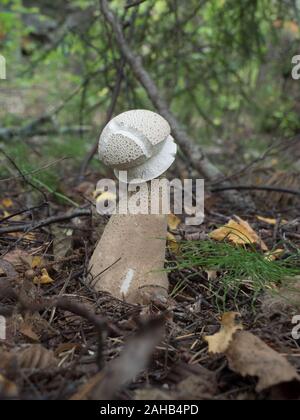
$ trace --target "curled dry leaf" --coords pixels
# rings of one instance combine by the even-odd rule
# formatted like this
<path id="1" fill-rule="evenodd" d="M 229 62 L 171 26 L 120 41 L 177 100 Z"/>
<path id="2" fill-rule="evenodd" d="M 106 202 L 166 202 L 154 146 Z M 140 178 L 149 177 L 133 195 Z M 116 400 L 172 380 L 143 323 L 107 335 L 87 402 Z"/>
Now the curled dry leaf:
<path id="1" fill-rule="evenodd" d="M 54 355 L 53 351 L 48 350 L 41 345 L 35 344 L 22 351 L 18 353 L 17 357 L 20 367 L 26 369 L 46 369 L 55 367 L 58 363 Z"/>
<path id="2" fill-rule="evenodd" d="M 244 377 L 249 375 L 258 378 L 256 389 L 259 392 L 277 385 L 300 380 L 295 368 L 281 355 L 264 343 L 261 339 L 246 331 L 238 331 L 234 336 L 226 352 L 226 356 L 228 360 L 230 368 Z"/>
<path id="3" fill-rule="evenodd" d="M 243 327 L 235 322 L 236 313 L 231 312 L 223 315 L 221 328 L 219 332 L 210 337 L 204 337 L 209 345 L 209 351 L 212 353 L 224 353 L 228 360 L 230 369 L 244 377 L 251 376 L 258 378 L 256 389 L 259 392 L 278 385 L 298 381 L 300 390 L 300 378 L 295 368 L 281 355 L 266 344 L 259 338 L 247 331 L 242 331 Z"/>
<path id="4" fill-rule="evenodd" d="M 264 252 L 269 250 L 267 246 L 258 235 L 252 228 L 249 223 L 238 217 L 236 217 L 237 221 L 232 219 L 227 224 L 220 228 L 210 233 L 211 238 L 218 241 L 222 241 L 226 239 L 232 242 L 237 245 L 258 244 Z"/>
<path id="5" fill-rule="evenodd" d="M 30 340 L 30 341 L 35 342 L 39 342 L 39 337 L 33 330 L 31 326 L 25 322 L 20 326 L 19 331 L 22 335 Z"/>
<path id="6" fill-rule="evenodd" d="M 46 269 L 44 267 L 41 271 L 41 275 L 40 276 L 36 276 L 33 280 L 33 283 L 36 284 L 41 285 L 45 285 L 53 283 L 54 281 L 49 275 Z"/>
<path id="7" fill-rule="evenodd" d="M 234 333 L 239 330 L 243 329 L 242 325 L 236 322 L 236 318 L 239 313 L 233 312 L 229 312 L 223 314 L 221 322 L 221 328 L 219 332 L 211 336 L 204 337 L 208 344 L 210 353 L 217 354 L 226 352 L 232 340 Z"/>

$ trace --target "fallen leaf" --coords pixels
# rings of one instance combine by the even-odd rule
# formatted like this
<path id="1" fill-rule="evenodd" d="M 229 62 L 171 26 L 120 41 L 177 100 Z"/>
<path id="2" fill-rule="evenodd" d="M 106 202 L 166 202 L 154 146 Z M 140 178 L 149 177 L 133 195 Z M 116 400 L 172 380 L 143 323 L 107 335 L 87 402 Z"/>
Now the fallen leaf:
<path id="1" fill-rule="evenodd" d="M 5 255 L 4 259 L 9 262 L 16 268 L 24 265 L 24 260 L 27 262 L 30 257 L 31 257 L 29 253 L 27 251 L 20 249 L 16 249 L 12 251 L 11 251 Z"/>
<path id="2" fill-rule="evenodd" d="M 37 334 L 33 331 L 31 326 L 29 324 L 25 323 L 24 323 L 20 326 L 19 331 L 20 333 L 27 338 L 34 342 L 39 342 L 39 338 Z"/>
<path id="3" fill-rule="evenodd" d="M 1 199 L 0 205 L 5 208 L 9 208 L 13 206 L 13 201 L 11 199 L 7 198 L 6 198 L 2 200 Z"/>
<path id="4" fill-rule="evenodd" d="M 177 216 L 172 213 L 168 215 L 168 226 L 170 230 L 176 230 L 181 223 L 181 221 Z"/>
<path id="5" fill-rule="evenodd" d="M 58 357 L 62 356 L 60 355 L 62 354 L 69 351 L 79 349 L 81 348 L 80 344 L 72 343 L 64 343 L 60 345 L 59 345 L 57 349 L 55 351 L 55 355 Z"/>
<path id="6" fill-rule="evenodd" d="M 34 344 L 27 348 L 28 349 L 23 350 L 17 354 L 17 359 L 21 368 L 30 369 L 44 369 L 53 368 L 58 365 L 58 362 L 54 355 L 53 351 L 47 349 L 39 344 Z"/>
<path id="7" fill-rule="evenodd" d="M 3 213 L 3 218 L 7 218 L 11 216 L 11 215 L 8 211 L 4 210 Z"/>
<path id="8" fill-rule="evenodd" d="M 31 264 L 31 268 L 33 269 L 41 267 L 44 263 L 42 257 L 38 256 L 34 256 L 32 259 Z"/>
<path id="9" fill-rule="evenodd" d="M 33 283 L 36 284 L 41 285 L 45 285 L 53 283 L 54 281 L 49 275 L 46 269 L 44 267 L 41 271 L 41 275 L 40 276 L 36 276 L 33 280 Z"/>
<path id="10" fill-rule="evenodd" d="M 221 322 L 221 328 L 219 332 L 211 336 L 204 337 L 208 344 L 209 352 L 215 354 L 224 353 L 228 348 L 235 332 L 244 329 L 242 325 L 236 322 L 236 316 L 239 314 L 235 312 L 229 312 L 223 314 Z"/>
<path id="11" fill-rule="evenodd" d="M 295 381 L 299 381 L 300 379 L 295 368 L 281 355 L 264 343 L 261 339 L 246 331 L 237 331 L 234 335 L 226 352 L 226 356 L 228 360 L 230 368 L 244 377 L 249 376 L 257 377 L 258 381 L 256 389 L 259 392 L 279 384 Z"/>
<path id="12" fill-rule="evenodd" d="M 276 250 L 269 252 L 265 254 L 265 259 L 269 261 L 275 261 L 275 260 L 280 258 L 285 252 L 285 250 L 283 249 L 276 249 Z"/>
<path id="13" fill-rule="evenodd" d="M 256 217 L 258 220 L 267 224 L 275 226 L 277 224 L 277 220 L 273 218 L 267 218 L 260 216 L 256 216 Z M 288 222 L 287 220 L 283 219 L 281 221 L 280 219 L 280 224 L 283 225 L 287 224 Z"/>
<path id="14" fill-rule="evenodd" d="M 180 252 L 180 246 L 175 237 L 172 233 L 168 232 L 167 235 L 167 245 L 169 249 L 173 254 L 178 255 Z"/>
<path id="15" fill-rule="evenodd" d="M 225 238 L 237 245 L 258 244 L 261 248 L 263 250 L 268 252 L 268 248 L 262 240 L 247 222 L 238 217 L 236 221 L 232 219 L 224 226 L 214 231 L 209 234 L 210 238 L 219 241 L 223 241 Z"/>
<path id="16" fill-rule="evenodd" d="M 277 220 L 272 218 L 267 218 L 260 216 L 256 216 L 258 220 L 267 224 L 271 225 L 275 225 L 277 224 Z"/>

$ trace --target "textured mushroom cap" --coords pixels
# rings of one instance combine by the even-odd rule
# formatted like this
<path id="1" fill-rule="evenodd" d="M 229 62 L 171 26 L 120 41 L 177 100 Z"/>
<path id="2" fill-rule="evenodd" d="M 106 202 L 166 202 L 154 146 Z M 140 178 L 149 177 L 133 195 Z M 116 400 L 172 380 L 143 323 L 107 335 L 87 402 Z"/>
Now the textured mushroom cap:
<path id="1" fill-rule="evenodd" d="M 141 179 L 152 179 L 158 176 L 170 166 L 174 160 L 177 149 L 170 134 L 171 131 L 168 122 L 158 114 L 148 110 L 132 110 L 123 113 L 112 119 L 105 127 L 100 137 L 99 144 L 99 155 L 101 160 L 107 165 L 113 168 L 117 176 L 119 171 L 134 169 L 134 174 L 141 175 Z M 154 158 L 161 154 L 158 165 Z M 166 147 L 171 141 L 174 147 Z M 141 170 L 135 170 L 141 166 Z"/>

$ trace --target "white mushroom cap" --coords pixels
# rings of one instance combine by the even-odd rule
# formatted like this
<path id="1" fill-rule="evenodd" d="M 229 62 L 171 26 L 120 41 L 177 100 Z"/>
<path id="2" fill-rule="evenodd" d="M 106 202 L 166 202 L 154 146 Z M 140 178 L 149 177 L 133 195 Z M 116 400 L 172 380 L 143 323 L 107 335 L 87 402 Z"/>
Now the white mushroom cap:
<path id="1" fill-rule="evenodd" d="M 170 133 L 171 131 L 168 122 L 161 116 L 151 111 L 145 110 L 132 110 L 123 113 L 112 119 L 105 127 L 100 137 L 99 144 L 99 155 L 101 160 L 107 165 L 113 168 L 116 175 L 120 181 L 126 181 L 120 176 L 119 171 L 127 171 L 127 178 L 127 182 L 132 182 L 133 180 L 146 181 L 156 178 L 166 171 L 171 165 L 175 159 L 177 147 Z"/>

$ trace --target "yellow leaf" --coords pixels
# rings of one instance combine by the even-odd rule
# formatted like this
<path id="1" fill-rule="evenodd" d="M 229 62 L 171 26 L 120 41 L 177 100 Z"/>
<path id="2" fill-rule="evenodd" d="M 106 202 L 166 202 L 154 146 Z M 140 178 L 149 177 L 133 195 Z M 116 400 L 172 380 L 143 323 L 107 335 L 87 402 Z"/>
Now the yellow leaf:
<path id="1" fill-rule="evenodd" d="M 43 265 L 43 261 L 42 257 L 36 256 L 35 255 L 32 259 L 31 264 L 31 268 L 34 269 L 42 266 Z"/>
<path id="2" fill-rule="evenodd" d="M 35 284 L 44 285 L 53 283 L 54 281 L 49 275 L 46 269 L 44 268 L 40 271 L 42 272 L 41 276 L 36 276 L 33 281 L 34 283 Z"/>
<path id="3" fill-rule="evenodd" d="M 279 258 L 284 254 L 285 250 L 283 249 L 276 249 L 276 250 L 266 253 L 265 259 L 269 261 L 274 261 Z"/>
<path id="4" fill-rule="evenodd" d="M 181 221 L 177 216 L 172 213 L 168 215 L 168 226 L 170 230 L 176 230 L 179 225 L 180 225 Z"/>
<path id="5" fill-rule="evenodd" d="M 223 353 L 227 350 L 232 340 L 234 333 L 239 330 L 243 329 L 242 325 L 236 322 L 236 316 L 240 314 L 234 312 L 229 312 L 223 314 L 221 321 L 221 328 L 219 332 L 211 336 L 204 337 L 208 344 L 209 352 L 214 354 Z"/>
<path id="6" fill-rule="evenodd" d="M 249 223 L 238 217 L 236 221 L 232 219 L 224 226 L 214 231 L 209 234 L 210 238 L 218 241 L 222 241 L 225 239 L 227 239 L 235 244 L 239 245 L 254 244 L 258 244 L 263 251 L 268 251 L 268 247 L 266 245 L 252 228 Z"/>
<path id="7" fill-rule="evenodd" d="M 6 198 L 1 201 L 1 205 L 5 208 L 9 208 L 13 206 L 13 201 L 11 199 L 7 198 Z"/>
<path id="8" fill-rule="evenodd" d="M 167 243 L 169 250 L 175 254 L 176 255 L 178 255 L 180 251 L 180 246 L 177 241 L 174 235 L 168 232 L 167 235 Z"/>
<path id="9" fill-rule="evenodd" d="M 276 225 L 277 221 L 276 219 L 271 218 L 267 218 L 260 216 L 256 216 L 259 221 L 272 225 Z"/>

